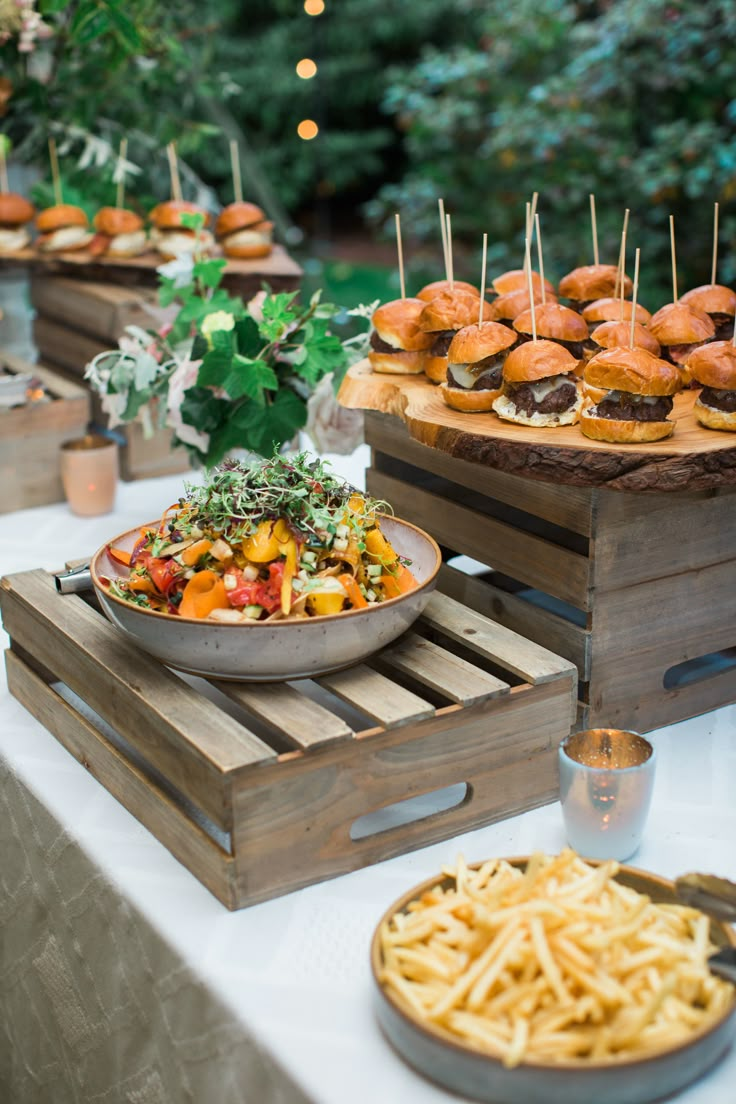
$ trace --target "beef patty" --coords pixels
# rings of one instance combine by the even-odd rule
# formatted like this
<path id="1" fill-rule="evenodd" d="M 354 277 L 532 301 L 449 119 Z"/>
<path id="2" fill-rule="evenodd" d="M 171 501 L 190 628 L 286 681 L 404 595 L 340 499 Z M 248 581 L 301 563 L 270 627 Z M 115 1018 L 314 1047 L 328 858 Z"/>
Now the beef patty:
<path id="1" fill-rule="evenodd" d="M 476 378 L 470 390 L 474 391 L 487 390 L 499 390 L 502 385 L 502 375 L 505 353 L 486 357 L 468 368 Z M 465 390 L 469 390 L 453 376 L 452 366 L 448 364 L 447 378 L 448 385 Z"/>
<path id="2" fill-rule="evenodd" d="M 699 396 L 701 403 L 727 413 L 732 413 L 736 412 L 736 390 L 718 390 L 704 386 Z"/>
<path id="3" fill-rule="evenodd" d="M 545 414 L 561 413 L 571 408 L 576 402 L 578 395 L 577 387 L 570 377 L 566 376 L 563 384 L 547 394 L 540 400 L 536 399 L 533 392 L 534 383 L 506 384 L 508 398 L 515 403 L 518 412 L 531 416 L 536 413 Z"/>
<path id="4" fill-rule="evenodd" d="M 673 401 L 671 397 L 667 396 L 658 397 L 655 402 L 645 400 L 644 396 L 621 392 L 609 392 L 607 396 L 598 403 L 595 412 L 596 416 L 619 420 L 634 420 L 648 422 L 666 420 L 673 408 Z"/>

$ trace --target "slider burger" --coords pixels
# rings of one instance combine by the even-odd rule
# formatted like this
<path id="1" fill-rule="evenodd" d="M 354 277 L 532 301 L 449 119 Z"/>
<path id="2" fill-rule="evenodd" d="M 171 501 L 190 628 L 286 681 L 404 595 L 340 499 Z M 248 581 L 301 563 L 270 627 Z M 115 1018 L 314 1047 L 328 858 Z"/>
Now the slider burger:
<path id="1" fill-rule="evenodd" d="M 215 226 L 215 236 L 226 256 L 242 259 L 252 259 L 269 256 L 273 248 L 272 240 L 273 222 L 267 221 L 261 208 L 250 202 L 236 201 L 225 207 L 217 218 Z"/>
<path id="2" fill-rule="evenodd" d="M 708 314 L 681 301 L 664 305 L 653 316 L 648 327 L 650 331 L 659 342 L 662 348 L 662 358 L 683 369 L 683 382 L 687 383 L 689 379 L 684 369 L 684 365 L 695 348 L 714 338 L 715 326 Z"/>
<path id="3" fill-rule="evenodd" d="M 697 287 L 682 295 L 680 301 L 709 315 L 715 326 L 715 340 L 729 340 L 733 337 L 734 327 L 734 317 L 736 313 L 736 293 L 724 285 L 713 284 Z"/>
<path id="4" fill-rule="evenodd" d="M 457 288 L 453 291 L 445 291 L 425 304 L 418 321 L 419 328 L 430 340 L 424 363 L 424 370 L 428 378 L 434 382 L 441 383 L 446 379 L 449 347 L 458 330 L 479 321 L 482 309 L 482 320 L 490 319 L 490 305 L 484 301 L 482 306 L 478 295 Z"/>
<path id="5" fill-rule="evenodd" d="M 91 243 L 93 236 L 89 229 L 89 224 L 87 216 L 82 208 L 68 204 L 58 204 L 40 211 L 36 217 L 36 224 L 39 234 L 35 243 L 36 247 L 45 252 L 69 252 L 84 249 Z"/>
<path id="6" fill-rule="evenodd" d="M 616 289 L 618 273 L 618 265 L 595 264 L 575 268 L 561 279 L 558 288 L 558 295 L 571 301 L 574 308 L 581 312 L 590 303 L 601 298 L 614 296 Z M 630 278 L 624 274 L 624 297 L 630 295 L 633 289 L 633 284 Z"/>
<path id="7" fill-rule="evenodd" d="M 26 224 L 32 221 L 35 211 L 33 205 L 21 195 L 10 192 L 0 192 L 0 254 L 14 253 L 20 251 L 30 244 L 31 239 Z"/>
<path id="8" fill-rule="evenodd" d="M 113 207 L 102 207 L 95 216 L 93 222 L 96 233 L 90 246 L 90 252 L 94 255 L 104 255 L 112 257 L 133 257 L 144 253 L 148 246 L 147 238 L 142 219 L 134 212 L 128 209 Z"/>
<path id="9" fill-rule="evenodd" d="M 447 380 L 440 388 L 444 401 L 452 408 L 466 412 L 482 412 L 492 410 L 493 402 L 501 395 L 503 366 L 509 350 L 516 342 L 518 336 L 509 328 L 493 321 L 486 321 L 480 326 L 472 324 L 460 329 L 453 338 L 448 350 Z"/>
<path id="10" fill-rule="evenodd" d="M 510 325 L 524 312 L 529 310 L 531 301 L 528 291 L 524 289 L 503 293 L 489 303 L 491 308 L 490 319 Z M 534 303 L 541 303 L 541 288 L 533 287 Z M 556 302 L 557 298 L 554 294 L 546 293 L 546 302 Z"/>
<path id="11" fill-rule="evenodd" d="M 503 393 L 493 401 L 493 409 L 502 419 L 533 427 L 553 427 L 577 423 L 582 403 L 582 394 L 578 387 L 574 372 L 577 366 L 576 358 L 563 346 L 552 340 L 525 341 L 511 351 L 506 359 L 503 370 Z"/>
<path id="12" fill-rule="evenodd" d="M 481 293 L 478 288 L 471 284 L 463 281 L 453 281 L 452 286 L 449 280 L 444 279 L 432 282 L 426 285 L 417 293 L 417 297 L 425 302 L 429 302 L 443 292 L 458 290 L 469 292 L 479 298 Z"/>
<path id="13" fill-rule="evenodd" d="M 642 348 L 618 347 L 602 351 L 590 360 L 584 370 L 584 384 L 588 392 L 579 423 L 583 434 L 592 439 L 617 443 L 650 442 L 669 436 L 673 431 L 675 423 L 667 419 L 673 407 L 672 396 L 681 389 L 681 377 L 677 368 Z"/>
<path id="14" fill-rule="evenodd" d="M 421 374 L 424 370 L 426 352 L 432 343 L 432 336 L 422 331 L 417 324 L 426 304 L 418 298 L 395 299 L 381 306 L 374 312 L 372 319 L 373 329 L 370 338 L 371 349 L 368 358 L 374 372 L 396 374 Z"/>
<path id="15" fill-rule="evenodd" d="M 578 362 L 584 358 L 584 343 L 588 337 L 588 327 L 581 315 L 570 308 L 556 302 L 548 303 L 534 305 L 537 337 L 554 341 L 563 346 Z M 532 315 L 530 308 L 521 313 L 513 322 L 513 327 L 520 335 L 522 341 L 531 341 L 533 336 Z"/>
<path id="16" fill-rule="evenodd" d="M 582 310 L 582 316 L 591 327 L 606 322 L 630 321 L 635 309 L 636 321 L 642 325 L 646 325 L 651 318 L 651 313 L 637 302 L 635 306 L 631 300 L 609 297 L 604 297 L 589 304 Z"/>
<path id="17" fill-rule="evenodd" d="M 586 358 L 589 359 L 604 349 L 629 346 L 631 336 L 631 321 L 606 321 L 595 327 L 585 345 Z M 660 356 L 661 349 L 659 343 L 648 330 L 638 322 L 634 322 L 633 343 L 635 347 L 645 349 L 656 357 Z"/>
<path id="18" fill-rule="evenodd" d="M 694 406 L 693 411 L 699 422 L 711 429 L 736 431 L 736 350 L 731 341 L 716 341 L 697 348 L 688 359 L 686 367 L 693 380 L 703 386 Z"/>
<path id="19" fill-rule="evenodd" d="M 528 277 L 525 269 L 512 269 L 501 274 L 492 281 L 492 287 L 498 296 L 518 290 L 528 290 Z M 531 275 L 532 285 L 536 292 L 542 289 L 542 277 L 537 271 L 532 270 Z M 546 293 L 556 298 L 556 290 L 553 284 L 545 278 L 544 285 Z"/>
<path id="20" fill-rule="evenodd" d="M 149 216 L 152 226 L 150 237 L 151 243 L 165 259 L 171 260 L 183 254 L 208 253 L 215 243 L 212 234 L 204 228 L 209 224 L 210 218 L 209 213 L 194 203 L 181 200 L 171 200 L 160 203 L 151 211 Z M 197 232 L 183 225 L 182 215 L 198 214 L 204 217 L 203 228 Z"/>

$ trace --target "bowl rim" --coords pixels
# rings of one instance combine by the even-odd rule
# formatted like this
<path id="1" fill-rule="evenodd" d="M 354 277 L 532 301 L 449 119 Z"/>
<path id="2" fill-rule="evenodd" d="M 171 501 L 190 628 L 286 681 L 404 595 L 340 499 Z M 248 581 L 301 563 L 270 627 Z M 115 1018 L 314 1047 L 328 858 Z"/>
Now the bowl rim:
<path id="1" fill-rule="evenodd" d="M 130 614 L 139 614 L 148 619 L 155 618 L 170 624 L 206 626 L 213 629 L 235 630 L 284 629 L 297 625 L 302 628 L 313 623 L 322 625 L 335 620 L 343 622 L 348 618 L 356 618 L 399 605 L 408 599 L 434 587 L 442 564 L 442 554 L 438 543 L 429 533 L 412 523 L 390 514 L 380 514 L 379 516 L 413 531 L 426 541 L 434 553 L 434 564 L 428 577 L 416 587 L 405 593 L 361 609 L 352 609 L 333 614 L 311 616 L 307 619 L 291 620 L 228 622 L 211 621 L 207 619 L 191 618 L 143 608 L 111 594 L 101 581 L 102 573 L 98 571 L 99 560 L 108 553 L 109 547 L 144 528 L 160 524 L 160 518 L 152 522 L 132 527 L 106 541 L 94 554 L 90 561 L 90 572 L 94 588 L 99 597 L 120 607 Z"/>
<path id="2" fill-rule="evenodd" d="M 426 879 L 401 895 L 382 915 L 374 930 L 370 947 L 370 967 L 373 984 L 380 998 L 387 1003 L 393 1013 L 409 1028 L 464 1059 L 489 1062 L 492 1068 L 505 1069 L 502 1060 L 487 1052 L 464 1043 L 437 1025 L 421 1020 L 384 987 L 378 978 L 382 960 L 380 941 L 381 928 L 398 912 L 405 911 L 409 903 L 434 887 L 453 880 L 450 875 L 439 874 Z M 610 1059 L 561 1059 L 555 1062 L 522 1061 L 517 1068 L 549 1074 L 610 1071 L 625 1067 L 642 1067 L 676 1053 L 682 1053 L 717 1031 L 736 1013 L 736 986 L 733 998 L 727 1010 L 713 1022 L 695 1032 L 687 1039 L 672 1047 L 637 1056 L 626 1056 Z M 674 893 L 674 882 L 660 875 L 622 863 L 617 873 L 652 883 L 670 893 Z M 727 945 L 736 947 L 736 931 L 727 924 L 712 917 L 710 922 L 717 927 Z M 527 865 L 532 855 L 498 858 L 515 866 Z M 478 869 L 487 859 L 467 864 L 469 870 Z M 585 858 L 585 862 L 592 866 L 599 866 L 605 861 Z"/>

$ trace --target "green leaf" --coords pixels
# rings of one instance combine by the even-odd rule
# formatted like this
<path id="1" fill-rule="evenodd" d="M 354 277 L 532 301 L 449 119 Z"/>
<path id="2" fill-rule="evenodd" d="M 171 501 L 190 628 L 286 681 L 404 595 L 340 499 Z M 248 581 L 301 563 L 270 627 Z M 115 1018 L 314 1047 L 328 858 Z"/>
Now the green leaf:
<path id="1" fill-rule="evenodd" d="M 205 355 L 198 373 L 197 384 L 201 387 L 222 387 L 231 369 L 232 359 L 232 353 L 219 350 L 212 350 Z"/>
<path id="2" fill-rule="evenodd" d="M 198 212 L 182 212 L 181 217 L 181 225 L 185 228 L 196 231 L 201 229 L 204 225 L 205 220 L 204 215 Z"/>
<path id="3" fill-rule="evenodd" d="M 291 361 L 295 374 L 312 386 L 316 385 L 323 376 L 330 372 L 339 372 L 346 362 L 346 355 L 339 337 L 328 332 L 329 320 L 312 318 L 306 324 L 303 330 L 298 331 L 293 337 L 296 343 L 301 338 L 306 355 Z"/>
<path id="4" fill-rule="evenodd" d="M 276 341 L 284 335 L 289 325 L 297 318 L 297 313 L 289 308 L 299 292 L 267 295 L 260 307 L 264 318 L 259 324 L 259 332 L 269 341 Z"/>
<path id="5" fill-rule="evenodd" d="M 185 423 L 193 426 L 202 432 L 212 434 L 226 421 L 231 405 L 228 401 L 218 398 L 207 387 L 195 386 L 184 393 L 181 406 L 182 419 Z"/>
<path id="6" fill-rule="evenodd" d="M 272 402 L 259 412 L 258 422 L 250 429 L 248 446 L 264 456 L 269 456 L 279 447 L 294 436 L 295 432 L 306 424 L 307 416 L 306 404 L 289 388 L 283 388 L 275 396 Z"/>
<path id="7" fill-rule="evenodd" d="M 159 278 L 159 302 L 162 307 L 166 307 L 172 304 L 181 294 L 184 289 L 177 288 L 175 279 L 160 275 Z"/>
<path id="8" fill-rule="evenodd" d="M 210 258 L 196 261 L 193 267 L 193 274 L 205 287 L 213 289 L 218 287 L 222 279 L 227 262 L 221 258 Z"/>
<path id="9" fill-rule="evenodd" d="M 207 355 L 209 348 L 207 341 L 201 334 L 196 334 L 194 338 L 190 355 L 190 359 L 195 361 L 203 358 Z"/>
<path id="10" fill-rule="evenodd" d="M 260 337 L 258 323 L 249 315 L 235 323 L 235 329 L 236 347 L 239 353 L 246 357 L 255 357 L 262 347 L 262 341 Z"/>
<path id="11" fill-rule="evenodd" d="M 234 351 L 234 330 L 216 330 L 211 335 L 211 339 L 214 350 L 225 352 L 232 355 Z"/>
<path id="12" fill-rule="evenodd" d="M 247 395 L 261 406 L 265 405 L 264 390 L 277 391 L 279 386 L 279 382 L 275 372 L 266 362 L 257 359 L 253 360 L 236 354 L 233 358 L 232 365 L 232 370 L 223 383 L 223 387 L 232 398 L 237 399 Z"/>

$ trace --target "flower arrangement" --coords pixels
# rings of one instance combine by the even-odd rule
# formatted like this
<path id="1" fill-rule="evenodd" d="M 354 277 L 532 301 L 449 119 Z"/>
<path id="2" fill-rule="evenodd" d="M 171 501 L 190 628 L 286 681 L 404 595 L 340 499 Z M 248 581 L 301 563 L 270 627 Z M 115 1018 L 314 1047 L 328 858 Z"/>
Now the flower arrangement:
<path id="1" fill-rule="evenodd" d="M 149 436 L 159 426 L 174 429 L 174 443 L 186 447 L 194 463 L 211 468 L 236 449 L 268 456 L 292 440 L 300 429 L 324 422 L 324 404 L 335 412 L 334 389 L 349 363 L 363 356 L 367 347 L 367 332 L 342 339 L 331 331 L 342 309 L 322 301 L 317 291 L 305 305 L 298 302 L 296 292 L 275 294 L 264 288 L 246 305 L 221 286 L 226 260 L 195 256 L 178 258 L 159 267 L 159 301 L 171 316 L 154 330 L 129 325 L 117 349 L 97 355 L 84 373 L 100 396 L 111 427 L 138 419 Z M 346 312 L 368 320 L 375 308 L 374 304 Z M 195 233 L 201 226 L 201 215 L 183 216 Z M 347 421 L 350 451 L 357 443 L 354 422 Z M 317 448 L 327 441 L 316 439 Z"/>

